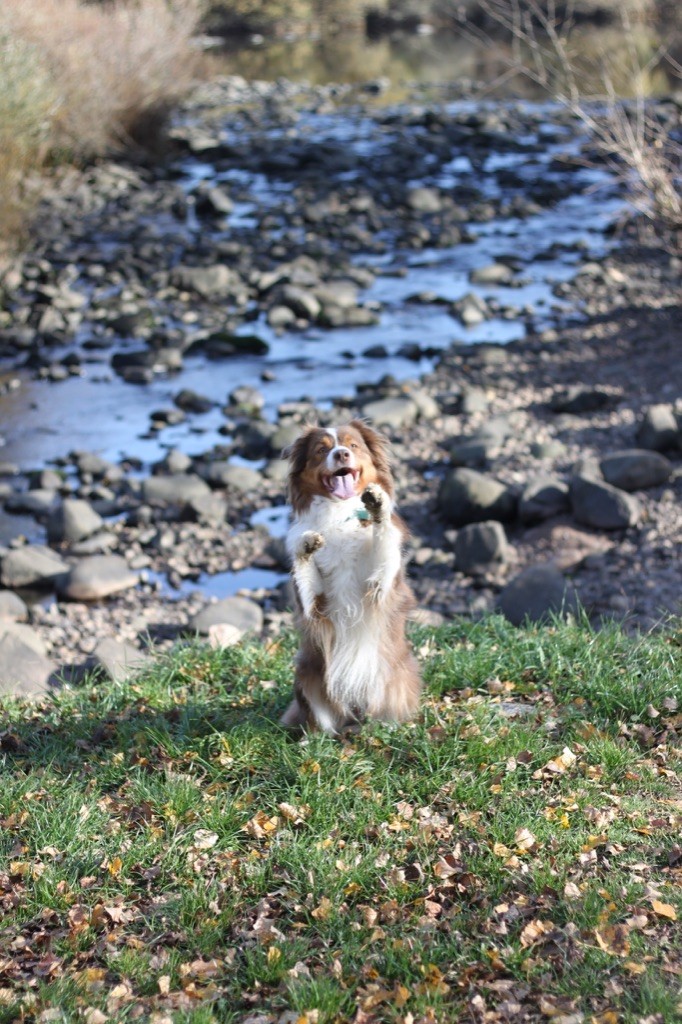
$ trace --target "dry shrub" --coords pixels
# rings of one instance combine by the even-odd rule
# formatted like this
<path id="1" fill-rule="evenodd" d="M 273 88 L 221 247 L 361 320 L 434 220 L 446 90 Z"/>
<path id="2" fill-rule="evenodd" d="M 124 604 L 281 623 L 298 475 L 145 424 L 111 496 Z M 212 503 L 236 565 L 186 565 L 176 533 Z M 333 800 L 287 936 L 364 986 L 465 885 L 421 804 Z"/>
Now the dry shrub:
<path id="1" fill-rule="evenodd" d="M 679 75 L 681 69 L 661 46 L 647 59 L 642 59 L 637 43 L 638 38 L 625 5 L 619 12 L 620 44 L 614 53 L 602 52 L 593 58 L 587 57 L 574 31 L 575 26 L 570 4 L 564 6 L 560 16 L 553 0 L 479 0 L 480 7 L 490 20 L 509 34 L 513 54 L 508 74 L 523 74 L 545 90 L 548 95 L 569 109 L 585 126 L 600 157 L 626 185 L 631 204 L 665 232 L 679 230 L 682 225 L 682 198 L 680 191 L 682 160 L 682 147 L 673 134 L 677 124 L 675 117 L 667 119 L 647 100 L 644 84 L 656 66 L 667 60 L 672 73 Z M 488 39 L 483 30 L 470 24 L 470 31 L 479 39 Z M 598 83 L 598 92 L 586 92 L 585 82 Z M 631 98 L 622 99 L 623 88 Z"/>
<path id="2" fill-rule="evenodd" d="M 57 98 L 38 50 L 23 40 L 0 34 L 0 235 L 5 238 L 16 233 L 21 226 L 25 210 L 30 201 L 28 193 L 32 170 L 41 165 L 48 150 L 52 120 L 57 104 Z"/>
<path id="3" fill-rule="evenodd" d="M 132 139 L 138 140 L 151 123 L 163 117 L 190 80 L 195 55 L 190 42 L 199 17 L 199 0 L 187 0 L 171 5 L 163 0 L 149 0 L 86 6 L 76 0 L 4 0 L 0 9 L 0 31 L 33 47 L 40 56 L 41 71 L 49 76 L 58 98 L 52 125 L 53 146 L 63 147 L 76 157 L 92 158 Z"/>

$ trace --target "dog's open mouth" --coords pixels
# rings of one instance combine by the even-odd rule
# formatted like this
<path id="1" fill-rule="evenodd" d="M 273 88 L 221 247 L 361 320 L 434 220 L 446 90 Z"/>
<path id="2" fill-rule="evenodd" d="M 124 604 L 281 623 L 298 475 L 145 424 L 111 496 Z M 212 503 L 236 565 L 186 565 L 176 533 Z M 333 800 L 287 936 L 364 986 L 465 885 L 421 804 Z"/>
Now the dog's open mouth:
<path id="1" fill-rule="evenodd" d="M 324 486 L 328 489 L 331 495 L 337 498 L 346 499 L 354 497 L 356 493 L 356 482 L 360 474 L 358 469 L 348 467 L 344 467 L 329 476 L 325 476 L 323 479 Z"/>

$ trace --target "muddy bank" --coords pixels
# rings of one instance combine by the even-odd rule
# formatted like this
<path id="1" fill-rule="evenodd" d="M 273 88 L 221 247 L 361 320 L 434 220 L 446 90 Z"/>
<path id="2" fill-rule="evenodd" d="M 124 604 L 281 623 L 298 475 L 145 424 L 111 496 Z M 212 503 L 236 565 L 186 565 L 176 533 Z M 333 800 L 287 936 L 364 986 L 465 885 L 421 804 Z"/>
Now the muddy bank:
<path id="1" fill-rule="evenodd" d="M 581 601 L 595 619 L 613 614 L 645 629 L 679 608 L 680 392 L 673 375 L 680 264 L 664 252 L 635 245 L 611 228 L 624 208 L 618 185 L 593 159 L 575 124 L 561 110 L 531 105 L 449 103 L 377 108 L 363 89 L 244 82 L 232 77 L 199 90 L 175 127 L 176 158 L 162 171 L 111 164 L 77 176 L 45 206 L 33 250 L 5 276 L 1 339 L 4 360 L 2 513 L 3 675 L 39 687 L 55 673 L 77 681 L 84 666 L 98 664 L 111 675 L 125 673 L 147 649 L 199 632 L 222 644 L 252 629 L 274 635 L 289 618 L 281 537 L 286 527 L 284 468 L 278 454 L 310 415 L 333 423 L 359 413 L 385 428 L 395 447 L 399 505 L 415 536 L 409 571 L 427 619 L 503 608 L 512 619 Z M 660 117 L 674 117 L 674 107 L 661 104 Z"/>

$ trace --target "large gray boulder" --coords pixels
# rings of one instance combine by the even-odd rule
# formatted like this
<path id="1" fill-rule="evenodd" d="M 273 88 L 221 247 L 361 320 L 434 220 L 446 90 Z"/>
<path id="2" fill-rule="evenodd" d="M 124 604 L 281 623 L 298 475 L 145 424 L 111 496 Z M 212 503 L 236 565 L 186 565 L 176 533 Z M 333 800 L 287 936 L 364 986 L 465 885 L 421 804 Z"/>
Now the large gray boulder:
<path id="1" fill-rule="evenodd" d="M 472 575 L 481 574 L 509 560 L 509 547 L 503 526 L 497 521 L 486 522 L 469 524 L 458 531 L 454 544 L 455 568 L 459 571 Z"/>
<path id="2" fill-rule="evenodd" d="M 68 497 L 50 516 L 47 523 L 47 533 L 49 541 L 55 543 L 65 542 L 70 543 L 75 543 L 91 536 L 103 527 L 102 517 L 97 513 L 87 501 Z"/>
<path id="3" fill-rule="evenodd" d="M 569 491 L 572 512 L 577 522 L 599 529 L 625 529 L 634 525 L 639 521 L 641 514 L 641 506 L 635 497 L 603 481 L 584 476 L 575 476 L 571 481 Z"/>
<path id="4" fill-rule="evenodd" d="M 70 565 L 49 548 L 41 545 L 27 545 L 11 550 L 4 556 L 0 573 L 0 580 L 7 588 L 49 588 L 70 569 Z"/>
<path id="5" fill-rule="evenodd" d="M 380 399 L 367 403 L 363 408 L 363 414 L 373 423 L 379 426 L 386 426 L 392 428 L 398 428 L 410 426 L 415 423 L 419 415 L 419 406 L 415 400 L 408 396 L 397 396 Z"/>
<path id="6" fill-rule="evenodd" d="M 130 644 L 118 641 L 112 638 L 105 638 L 98 643 L 93 653 L 87 661 L 86 668 L 100 673 L 113 682 L 123 682 L 140 671 L 152 661 L 150 657 Z"/>
<path id="7" fill-rule="evenodd" d="M 568 511 L 570 507 L 568 486 L 561 480 L 548 474 L 543 474 L 528 482 L 525 487 L 519 499 L 519 517 L 524 524 L 529 524 L 541 522 L 553 516 L 562 514 Z"/>
<path id="8" fill-rule="evenodd" d="M 7 619 L 17 622 L 24 622 L 28 620 L 28 609 L 26 603 L 15 592 L 8 590 L 0 590 L 0 620 Z"/>
<path id="9" fill-rule="evenodd" d="M 60 500 L 58 492 L 52 489 L 35 488 L 27 491 L 15 492 L 7 496 L 4 502 L 6 510 L 16 514 L 25 513 L 40 518 L 50 515 L 58 505 Z"/>
<path id="10" fill-rule="evenodd" d="M 59 592 L 68 599 L 79 601 L 90 601 L 99 600 L 135 586 L 138 581 L 137 575 L 130 570 L 124 558 L 117 555 L 97 555 L 85 558 L 74 567 L 65 579 L 59 583 Z"/>
<path id="11" fill-rule="evenodd" d="M 241 493 L 248 493 L 260 490 L 262 483 L 262 477 L 260 473 L 249 467 L 235 464 L 225 461 L 216 461 L 207 466 L 205 472 L 206 479 L 212 486 L 231 489 Z"/>
<path id="12" fill-rule="evenodd" d="M 213 264 L 205 267 L 192 267 L 184 265 L 179 265 L 172 271 L 170 279 L 173 286 L 182 290 L 193 291 L 209 301 L 226 300 L 245 301 L 249 295 L 247 287 L 241 278 L 234 270 L 223 264 Z"/>
<path id="13" fill-rule="evenodd" d="M 47 692 L 49 684 L 55 672 L 55 665 L 41 653 L 18 636 L 10 632 L 5 632 L 0 637 L 0 696 L 13 696 L 28 698 L 38 697 Z"/>
<path id="14" fill-rule="evenodd" d="M 196 474 L 177 473 L 169 476 L 155 476 L 149 477 L 142 481 L 141 495 L 144 502 L 153 505 L 184 505 L 196 498 L 211 494 L 209 485 Z"/>
<path id="15" fill-rule="evenodd" d="M 463 526 L 469 523 L 493 520 L 504 522 L 512 520 L 516 514 L 517 502 L 516 496 L 503 484 L 495 479 L 467 468 L 456 468 L 448 473 L 442 482 L 438 495 L 438 507 L 446 520 L 456 526 Z"/>
<path id="16" fill-rule="evenodd" d="M 647 409 L 638 428 L 636 438 L 639 445 L 643 448 L 661 452 L 674 448 L 679 444 L 680 437 L 679 426 L 672 405 L 660 403 L 652 406 Z"/>
<path id="17" fill-rule="evenodd" d="M 520 625 L 527 619 L 534 622 L 543 621 L 551 615 L 577 611 L 578 601 L 575 591 L 554 566 L 546 564 L 529 567 L 509 582 L 499 596 L 498 606 L 506 618 L 514 625 Z"/>
<path id="18" fill-rule="evenodd" d="M 245 597 L 233 596 L 207 605 L 191 619 L 189 625 L 190 631 L 204 635 L 208 635 L 211 626 L 225 624 L 233 626 L 240 630 L 243 635 L 249 632 L 260 633 L 263 627 L 263 615 L 261 607 L 255 602 Z"/>
<path id="19" fill-rule="evenodd" d="M 657 486 L 667 482 L 671 475 L 673 467 L 670 461 L 657 451 L 633 449 L 607 454 L 600 462 L 601 471 L 606 482 L 618 488 L 629 492 Z"/>

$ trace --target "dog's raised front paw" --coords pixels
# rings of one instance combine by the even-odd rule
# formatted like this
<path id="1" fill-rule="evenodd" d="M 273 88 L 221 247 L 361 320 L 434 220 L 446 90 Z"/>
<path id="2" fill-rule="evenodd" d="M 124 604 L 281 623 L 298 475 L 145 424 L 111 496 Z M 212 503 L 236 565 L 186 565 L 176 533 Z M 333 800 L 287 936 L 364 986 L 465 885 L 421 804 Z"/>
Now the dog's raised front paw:
<path id="1" fill-rule="evenodd" d="M 299 560 L 307 560 L 318 550 L 324 546 L 324 539 L 321 534 L 313 531 L 306 531 L 301 537 L 296 550 L 296 558 Z"/>
<path id="2" fill-rule="evenodd" d="M 387 501 L 387 496 L 383 490 L 376 484 L 369 484 L 362 493 L 361 499 L 372 520 L 379 523 L 385 516 Z"/>

